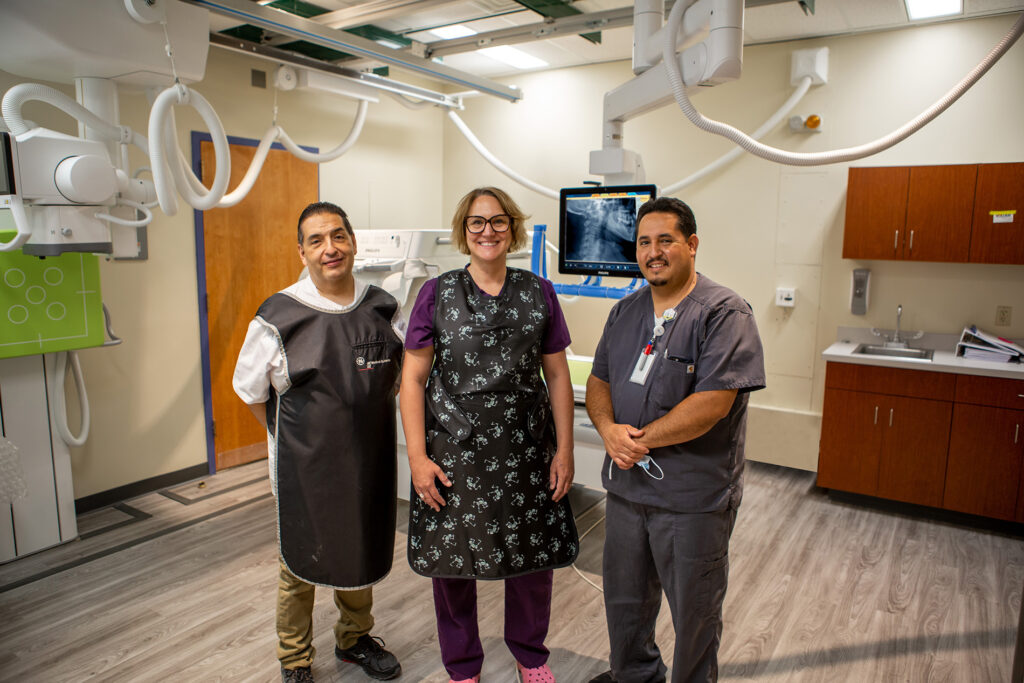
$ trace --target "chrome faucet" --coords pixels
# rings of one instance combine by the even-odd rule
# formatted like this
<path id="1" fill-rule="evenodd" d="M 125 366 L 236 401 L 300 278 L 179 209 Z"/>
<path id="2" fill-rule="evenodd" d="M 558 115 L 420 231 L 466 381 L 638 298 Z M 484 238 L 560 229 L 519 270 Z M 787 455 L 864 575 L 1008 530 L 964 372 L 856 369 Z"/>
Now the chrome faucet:
<path id="1" fill-rule="evenodd" d="M 901 321 L 903 309 L 901 305 L 897 305 L 896 328 L 892 337 L 882 334 L 882 332 L 876 328 L 872 328 L 871 332 L 876 336 L 884 338 L 884 346 L 888 348 L 897 348 L 904 349 L 909 348 L 908 341 L 919 339 L 924 335 L 923 331 L 919 331 L 911 336 L 905 337 L 901 334 Z"/>
<path id="2" fill-rule="evenodd" d="M 895 345 L 906 346 L 906 343 L 901 338 L 900 333 L 900 329 L 902 313 L 902 306 L 901 304 L 897 306 L 896 328 L 895 333 L 891 341 Z"/>

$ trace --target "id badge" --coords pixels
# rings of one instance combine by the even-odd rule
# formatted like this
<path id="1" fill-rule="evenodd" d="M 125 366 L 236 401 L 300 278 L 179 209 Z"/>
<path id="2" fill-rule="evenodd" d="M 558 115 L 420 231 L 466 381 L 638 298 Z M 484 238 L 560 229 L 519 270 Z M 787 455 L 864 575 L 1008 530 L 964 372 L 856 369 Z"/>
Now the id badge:
<path id="1" fill-rule="evenodd" d="M 630 377 L 629 381 L 641 385 L 645 384 L 651 368 L 654 364 L 655 354 L 646 354 L 642 352 L 641 353 Z"/>

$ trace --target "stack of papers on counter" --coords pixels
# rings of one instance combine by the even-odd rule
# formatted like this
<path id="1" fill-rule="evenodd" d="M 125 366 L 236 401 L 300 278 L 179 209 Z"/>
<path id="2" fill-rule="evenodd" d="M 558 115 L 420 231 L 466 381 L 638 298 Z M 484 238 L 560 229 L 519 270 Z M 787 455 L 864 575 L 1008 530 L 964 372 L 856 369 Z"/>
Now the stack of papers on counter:
<path id="1" fill-rule="evenodd" d="M 971 360 L 979 360 L 995 362 L 1020 362 L 1024 357 L 1024 348 L 1010 340 L 989 334 L 979 330 L 974 325 L 964 328 L 960 341 L 956 348 L 956 355 Z"/>

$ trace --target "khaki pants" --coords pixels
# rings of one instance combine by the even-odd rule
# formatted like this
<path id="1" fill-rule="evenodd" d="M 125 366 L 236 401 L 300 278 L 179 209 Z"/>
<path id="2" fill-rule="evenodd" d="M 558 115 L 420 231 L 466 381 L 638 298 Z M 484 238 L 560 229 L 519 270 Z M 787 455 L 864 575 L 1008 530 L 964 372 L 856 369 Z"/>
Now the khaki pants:
<path id="1" fill-rule="evenodd" d="M 315 653 L 312 643 L 312 621 L 315 586 L 305 582 L 291 574 L 279 557 L 280 568 L 276 616 L 276 625 L 279 641 L 277 652 L 282 668 L 289 669 L 311 666 Z M 334 590 L 334 601 L 339 610 L 339 618 L 334 627 L 335 637 L 338 647 L 345 649 L 352 647 L 360 636 L 369 634 L 374 622 L 371 612 L 372 604 L 372 587 L 348 591 Z"/>

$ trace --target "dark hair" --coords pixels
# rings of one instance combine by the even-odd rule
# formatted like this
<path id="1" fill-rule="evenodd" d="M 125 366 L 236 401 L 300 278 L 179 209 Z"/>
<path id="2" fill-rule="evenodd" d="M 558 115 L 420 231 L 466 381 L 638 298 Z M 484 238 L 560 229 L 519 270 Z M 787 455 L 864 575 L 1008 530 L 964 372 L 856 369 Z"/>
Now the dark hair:
<path id="1" fill-rule="evenodd" d="M 501 207 L 504 213 L 511 217 L 511 243 L 508 251 L 514 251 L 525 245 L 527 238 L 525 223 L 528 217 L 507 193 L 495 187 L 482 187 L 469 191 L 458 203 L 452 221 L 452 232 L 451 237 L 454 245 L 461 253 L 466 254 L 470 253 L 465 232 L 465 222 L 473 202 L 481 196 L 489 196 L 495 199 Z"/>
<path id="2" fill-rule="evenodd" d="M 308 218 L 315 215 L 324 214 L 333 214 L 339 216 L 342 220 L 345 228 L 350 236 L 354 236 L 353 230 L 346 213 L 338 206 L 329 202 L 315 202 L 308 205 L 302 212 L 299 217 L 297 231 L 299 244 L 303 243 L 302 223 Z"/>
<path id="3" fill-rule="evenodd" d="M 676 226 L 686 239 L 695 234 L 697 230 L 694 214 L 688 205 L 683 201 L 673 197 L 662 196 L 651 200 L 642 205 L 638 212 L 637 221 L 638 227 L 642 218 L 650 213 L 669 213 L 676 216 Z"/>

